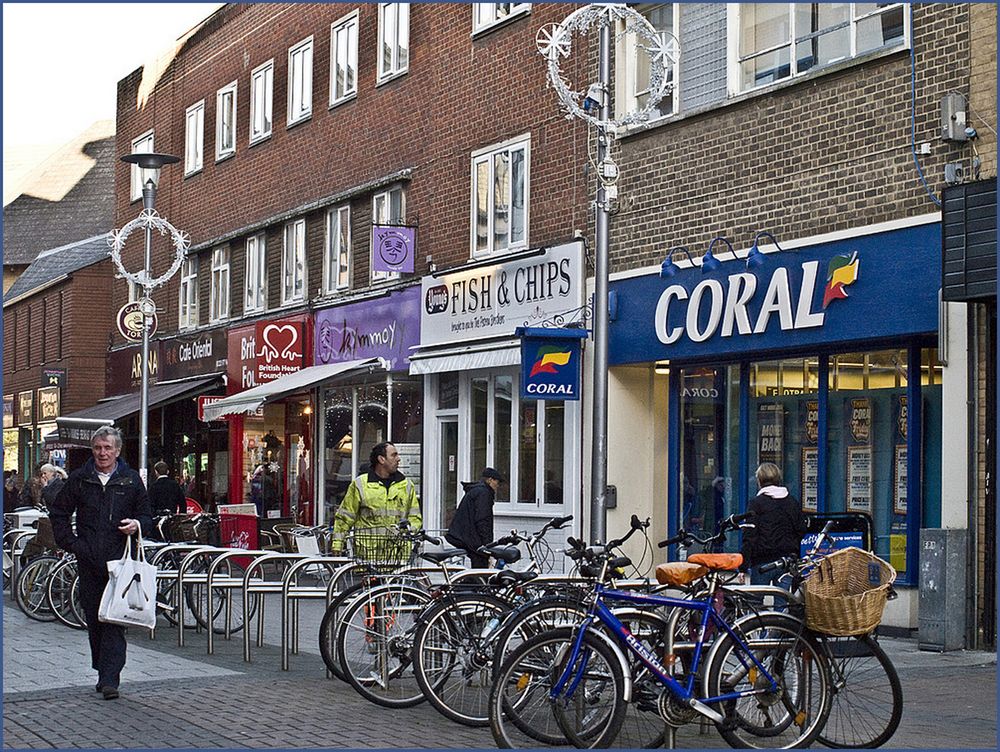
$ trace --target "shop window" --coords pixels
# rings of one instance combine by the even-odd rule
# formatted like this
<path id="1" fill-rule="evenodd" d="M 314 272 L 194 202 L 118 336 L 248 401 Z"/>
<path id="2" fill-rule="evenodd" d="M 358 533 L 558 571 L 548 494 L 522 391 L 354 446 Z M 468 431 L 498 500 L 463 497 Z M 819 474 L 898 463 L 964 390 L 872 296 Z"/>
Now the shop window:
<path id="1" fill-rule="evenodd" d="M 233 155 L 236 151 L 237 82 L 234 81 L 217 91 L 216 100 L 216 161 L 221 160 Z"/>
<path id="2" fill-rule="evenodd" d="M 488 450 L 489 378 L 472 378 L 471 383 L 471 439 L 472 473 L 477 474 L 490 464 L 487 462 Z"/>
<path id="3" fill-rule="evenodd" d="M 514 381 L 513 377 L 509 375 L 499 375 L 494 378 L 493 404 L 494 408 L 494 425 L 499 428 L 494 429 L 494 451 L 493 466 L 509 479 L 512 460 L 513 395 Z M 510 502 L 510 484 L 501 484 L 496 493 L 496 502 Z"/>
<path id="4" fill-rule="evenodd" d="M 681 528 L 713 534 L 720 520 L 737 510 L 737 500 L 734 495 L 738 478 L 737 470 L 739 367 L 731 366 L 719 368 L 704 367 L 685 368 L 680 371 L 680 407 L 681 425 L 680 448 Z M 727 550 L 736 549 L 737 541 L 731 536 L 726 545 Z"/>
<path id="5" fill-rule="evenodd" d="M 620 116 L 627 112 L 635 112 L 647 106 L 650 90 L 650 53 L 647 51 L 645 41 L 633 34 L 622 36 L 624 60 L 624 96 L 620 101 Z M 658 33 L 663 41 L 669 40 L 671 36 L 679 36 L 679 3 L 660 3 L 659 4 L 639 5 L 635 9 L 644 16 Z M 678 79 L 680 61 L 678 56 L 674 64 L 666 67 L 666 79 L 674 87 L 664 95 L 650 113 L 650 119 L 671 115 L 677 112 L 678 92 L 676 87 Z"/>
<path id="6" fill-rule="evenodd" d="M 563 402 L 553 401 L 546 401 L 545 406 L 545 432 L 542 501 L 546 504 L 563 504 L 563 477 L 565 438 L 565 406 Z"/>
<path id="7" fill-rule="evenodd" d="M 781 469 L 785 485 L 807 511 L 817 511 L 819 359 L 815 357 L 751 363 L 749 367 L 750 384 L 749 429 L 750 442 L 747 481 L 747 498 L 754 498 L 758 491 L 755 475 L 756 468 L 763 462 L 772 462 Z"/>
<path id="8" fill-rule="evenodd" d="M 312 98 L 312 76 L 313 40 L 311 36 L 289 49 L 288 56 L 288 103 L 287 120 L 289 126 L 311 116 Z"/>
<path id="9" fill-rule="evenodd" d="M 328 508 L 324 519 L 332 520 L 334 511 L 344 496 L 355 474 L 355 443 L 353 439 L 353 427 L 354 393 L 351 387 L 325 389 L 324 396 L 324 480 L 325 499 Z"/>
<path id="10" fill-rule="evenodd" d="M 517 498 L 518 503 L 535 504 L 537 488 L 535 471 L 538 439 L 538 401 L 522 401 L 520 405 L 518 431 Z"/>
<path id="11" fill-rule="evenodd" d="M 388 440 L 388 389 L 385 383 L 366 385 L 358 388 L 358 437 L 362 451 L 368 452 L 377 444 Z M 367 470 L 367 454 L 362 457 L 362 463 Z"/>
<path id="12" fill-rule="evenodd" d="M 828 435 L 827 512 L 861 512 L 871 515 L 875 528 L 877 554 L 891 561 L 903 579 L 912 580 L 905 558 L 909 506 L 906 488 L 909 465 L 907 450 L 908 380 L 908 351 L 893 350 L 839 354 L 830 357 Z M 918 439 L 923 459 L 923 510 L 937 509 L 940 484 L 940 430 L 925 430 Z M 923 387 L 921 394 L 924 426 L 940 425 L 940 385 Z M 928 382 L 933 371 L 934 350 L 924 350 L 921 355 L 928 366 Z M 921 525 L 934 527 L 936 522 L 925 517 Z"/>
<path id="13" fill-rule="evenodd" d="M 439 410 L 445 410 L 458 409 L 459 403 L 459 374 L 454 372 L 440 374 L 437 380 L 438 388 L 438 398 L 437 405 Z"/>
<path id="14" fill-rule="evenodd" d="M 204 119 L 204 99 L 187 109 L 186 114 L 185 147 L 185 177 L 201 170 L 203 165 Z"/>
<path id="15" fill-rule="evenodd" d="M 379 3 L 378 45 L 378 84 L 403 74 L 408 70 L 409 56 L 409 3 Z"/>
<path id="16" fill-rule="evenodd" d="M 257 506 L 259 516 L 266 518 L 283 517 L 287 449 L 285 445 L 286 405 L 282 403 L 263 405 L 263 417 L 248 415 L 244 421 L 243 444 L 245 477 L 244 482 L 244 497 Z"/>
<path id="17" fill-rule="evenodd" d="M 908 43 L 908 31 L 904 3 L 733 3 L 730 12 L 734 14 L 737 38 L 732 46 L 732 92 L 737 93 L 810 72 L 875 50 L 905 47 Z"/>
<path id="18" fill-rule="evenodd" d="M 527 246 L 529 187 L 530 137 L 523 136 L 518 139 L 472 153 L 472 258 L 479 258 L 498 253 L 518 250 Z"/>
<path id="19" fill-rule="evenodd" d="M 131 153 L 150 153 L 154 152 L 154 130 L 150 130 L 132 141 L 131 147 Z M 139 200 L 142 196 L 141 172 L 137 164 L 130 164 L 130 201 Z"/>

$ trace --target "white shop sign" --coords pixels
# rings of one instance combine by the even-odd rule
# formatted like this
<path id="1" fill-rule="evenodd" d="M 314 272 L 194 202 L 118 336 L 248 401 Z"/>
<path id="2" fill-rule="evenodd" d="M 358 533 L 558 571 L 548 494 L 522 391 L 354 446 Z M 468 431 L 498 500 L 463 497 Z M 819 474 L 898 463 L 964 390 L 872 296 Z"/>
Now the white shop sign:
<path id="1" fill-rule="evenodd" d="M 516 327 L 536 325 L 554 317 L 569 316 L 564 323 L 580 320 L 584 296 L 584 246 L 582 240 L 547 248 L 543 252 L 490 266 L 482 266 L 450 274 L 422 277 L 421 347 L 498 336 L 512 336 Z"/>

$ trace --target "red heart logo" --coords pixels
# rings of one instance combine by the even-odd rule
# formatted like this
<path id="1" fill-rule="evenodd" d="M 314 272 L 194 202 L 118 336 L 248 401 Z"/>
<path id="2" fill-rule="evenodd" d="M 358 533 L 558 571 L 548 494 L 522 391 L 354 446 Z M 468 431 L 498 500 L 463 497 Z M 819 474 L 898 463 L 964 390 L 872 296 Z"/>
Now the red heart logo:
<path id="1" fill-rule="evenodd" d="M 292 352 L 292 348 L 297 342 L 299 337 L 297 329 L 291 324 L 282 325 L 270 324 L 264 327 L 262 335 L 263 345 L 258 357 L 263 356 L 268 364 L 274 359 L 288 360 L 301 357 L 301 354 Z"/>

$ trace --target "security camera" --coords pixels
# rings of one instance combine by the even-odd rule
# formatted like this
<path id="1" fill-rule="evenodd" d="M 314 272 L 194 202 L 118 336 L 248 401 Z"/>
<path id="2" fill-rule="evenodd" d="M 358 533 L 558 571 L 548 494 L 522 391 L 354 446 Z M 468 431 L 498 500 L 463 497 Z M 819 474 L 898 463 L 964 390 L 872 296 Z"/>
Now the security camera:
<path id="1" fill-rule="evenodd" d="M 605 92 L 601 83 L 595 82 L 590 85 L 583 101 L 583 109 L 588 112 L 593 109 L 598 109 L 604 106 L 605 100 Z"/>

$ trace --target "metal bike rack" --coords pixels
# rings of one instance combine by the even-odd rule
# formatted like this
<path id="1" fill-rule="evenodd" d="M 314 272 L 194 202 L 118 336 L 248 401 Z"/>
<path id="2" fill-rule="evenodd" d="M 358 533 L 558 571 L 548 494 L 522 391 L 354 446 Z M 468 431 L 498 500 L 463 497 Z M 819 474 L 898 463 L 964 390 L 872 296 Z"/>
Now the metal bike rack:
<path id="1" fill-rule="evenodd" d="M 225 629 L 224 636 L 226 640 L 231 639 L 232 611 L 232 590 L 238 588 L 242 590 L 244 586 L 245 578 L 244 574 L 237 576 L 227 573 L 222 575 L 218 571 L 222 564 L 234 558 L 243 557 L 254 559 L 270 555 L 273 551 L 240 549 L 233 548 L 214 558 L 208 569 L 206 579 L 206 593 L 210 611 L 212 592 L 213 588 L 223 589 L 225 593 Z M 209 628 L 207 642 L 207 654 L 214 655 L 214 628 Z M 250 602 L 247 598 L 243 603 L 244 607 L 244 619 L 243 630 L 249 629 L 249 609 Z"/>
<path id="2" fill-rule="evenodd" d="M 254 559 L 246 569 L 243 580 L 243 601 L 244 613 L 248 612 L 251 594 L 260 597 L 257 610 L 257 627 L 256 646 L 261 647 L 264 643 L 264 598 L 268 593 L 281 594 L 283 589 L 283 581 L 267 580 L 261 575 L 259 579 L 254 580 L 254 573 L 262 569 L 267 564 L 277 562 L 294 562 L 306 558 L 305 554 L 277 552 L 269 552 L 262 556 Z M 250 632 L 249 619 L 244 625 L 243 646 L 243 658 L 245 662 L 251 662 Z"/>
<path id="3" fill-rule="evenodd" d="M 175 591 L 175 604 L 178 622 L 178 647 L 184 647 L 184 631 L 185 599 L 183 593 L 185 584 L 207 584 L 207 572 L 188 572 L 190 566 L 202 556 L 208 554 L 214 557 L 230 551 L 232 549 L 210 546 L 202 546 L 190 552 L 185 556 L 178 568 Z M 211 608 L 209 601 L 209 613 Z"/>
<path id="4" fill-rule="evenodd" d="M 310 556 L 294 563 L 284 574 L 282 580 L 281 642 L 282 670 L 289 670 L 289 651 L 298 654 L 298 643 L 299 631 L 298 627 L 299 599 L 327 599 L 328 584 L 309 586 L 298 584 L 298 575 L 306 566 L 321 566 L 334 573 L 338 572 L 344 565 L 354 565 L 354 560 L 343 556 Z"/>

